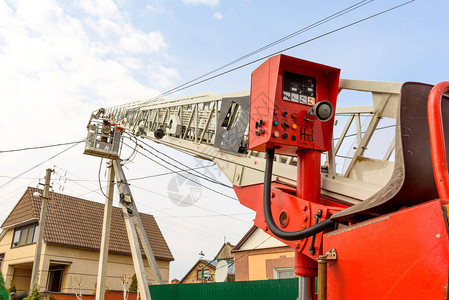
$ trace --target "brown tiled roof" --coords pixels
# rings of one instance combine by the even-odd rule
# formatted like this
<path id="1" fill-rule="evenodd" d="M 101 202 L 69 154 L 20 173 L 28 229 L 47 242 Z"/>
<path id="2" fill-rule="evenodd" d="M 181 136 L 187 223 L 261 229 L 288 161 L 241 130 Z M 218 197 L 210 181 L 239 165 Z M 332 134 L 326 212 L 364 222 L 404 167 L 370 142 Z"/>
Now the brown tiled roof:
<path id="1" fill-rule="evenodd" d="M 104 204 L 57 193 L 50 192 L 46 218 L 46 223 L 44 231 L 44 242 L 49 243 L 96 250 L 100 250 Z M 42 190 L 29 187 L 2 225 L 2 228 L 24 222 L 33 218 L 39 219 L 41 202 L 41 198 L 32 196 L 33 192 L 38 192 L 42 194 Z M 154 254 L 157 259 L 168 260 L 174 260 L 170 250 L 155 220 L 152 215 L 140 213 L 140 216 Z M 131 254 L 124 220 L 121 214 L 121 209 L 113 206 L 109 251 L 124 254 Z"/>

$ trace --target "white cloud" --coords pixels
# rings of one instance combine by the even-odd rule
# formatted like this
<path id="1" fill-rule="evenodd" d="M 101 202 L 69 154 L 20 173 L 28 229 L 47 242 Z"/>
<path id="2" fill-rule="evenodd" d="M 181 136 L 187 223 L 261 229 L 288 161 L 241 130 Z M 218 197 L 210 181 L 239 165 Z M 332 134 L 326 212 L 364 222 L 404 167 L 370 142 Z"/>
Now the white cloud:
<path id="1" fill-rule="evenodd" d="M 143 11 L 143 15 L 151 13 L 163 13 L 165 11 L 163 7 L 160 5 L 153 5 L 147 4 L 149 5 L 146 5 Z"/>
<path id="2" fill-rule="evenodd" d="M 179 74 L 176 69 L 170 68 L 169 68 L 162 66 L 154 67 L 153 65 L 149 65 L 148 68 L 150 71 L 149 77 L 149 81 L 152 85 L 156 85 L 162 89 L 166 89 L 172 87 L 172 79 L 175 78 L 179 78 Z"/>
<path id="3" fill-rule="evenodd" d="M 2 149 L 8 149 L 79 140 L 85 136 L 85 125 L 92 111 L 101 107 L 107 107 L 141 99 L 147 99 L 160 93 L 159 88 L 172 85 L 178 76 L 176 70 L 163 65 L 166 56 L 163 51 L 168 47 L 161 32 L 157 31 L 144 31 L 135 27 L 124 12 L 120 10 L 114 2 L 108 0 L 71 2 L 69 8 L 56 0 L 24 0 L 12 2 L 0 0 L 0 92 L 1 96 L 0 127 L 2 134 Z M 0 157 L 3 174 L 15 174 L 49 157 L 48 152 L 35 156 L 29 155 L 21 159 L 14 159 L 14 156 Z M 161 72 L 155 83 L 147 81 L 149 77 Z M 82 162 L 75 163 L 75 170 L 87 160 L 81 156 Z M 148 69 L 151 60 L 152 69 Z"/>
<path id="4" fill-rule="evenodd" d="M 214 13 L 212 17 L 213 18 L 219 20 L 223 19 L 224 17 L 222 13 L 218 12 L 214 12 Z"/>
<path id="5" fill-rule="evenodd" d="M 185 5 L 204 5 L 215 6 L 219 4 L 219 0 L 182 0 Z"/>

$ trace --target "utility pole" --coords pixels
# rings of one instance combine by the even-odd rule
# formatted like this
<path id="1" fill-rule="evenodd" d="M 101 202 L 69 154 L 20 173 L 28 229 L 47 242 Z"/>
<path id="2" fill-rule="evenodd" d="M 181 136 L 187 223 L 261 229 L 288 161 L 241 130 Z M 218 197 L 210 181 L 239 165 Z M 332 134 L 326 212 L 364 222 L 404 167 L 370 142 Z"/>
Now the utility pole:
<path id="1" fill-rule="evenodd" d="M 95 299 L 98 300 L 104 300 L 105 296 L 105 286 L 107 274 L 107 267 L 109 246 L 110 236 L 110 230 L 112 210 L 113 206 L 114 184 L 115 170 L 113 166 L 112 159 L 109 163 L 108 176 L 108 182 L 105 201 L 104 215 L 103 222 L 101 243 L 100 252 L 98 272 L 97 281 L 97 289 Z"/>
<path id="2" fill-rule="evenodd" d="M 45 183 L 44 187 L 43 196 L 40 196 L 42 200 L 39 222 L 39 229 L 36 241 L 35 257 L 34 260 L 32 274 L 30 284 L 30 291 L 32 291 L 39 282 L 39 271 L 41 254 L 43 238 L 43 234 L 45 225 L 46 215 L 48 200 L 51 174 L 53 170 L 47 168 L 46 172 Z"/>

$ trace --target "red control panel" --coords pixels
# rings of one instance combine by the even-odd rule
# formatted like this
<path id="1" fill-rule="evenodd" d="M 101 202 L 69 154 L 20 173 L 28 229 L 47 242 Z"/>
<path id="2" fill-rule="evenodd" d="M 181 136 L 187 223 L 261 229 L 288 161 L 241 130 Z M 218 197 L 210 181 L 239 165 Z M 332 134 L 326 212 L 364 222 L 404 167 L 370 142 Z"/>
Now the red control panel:
<path id="1" fill-rule="evenodd" d="M 295 155 L 298 149 L 313 149 L 321 151 L 327 151 L 331 144 L 332 134 L 339 80 L 340 70 L 335 68 L 307 61 L 284 55 L 277 55 L 267 60 L 252 73 L 251 83 L 249 137 L 249 149 L 259 151 L 274 148 L 278 154 Z"/>

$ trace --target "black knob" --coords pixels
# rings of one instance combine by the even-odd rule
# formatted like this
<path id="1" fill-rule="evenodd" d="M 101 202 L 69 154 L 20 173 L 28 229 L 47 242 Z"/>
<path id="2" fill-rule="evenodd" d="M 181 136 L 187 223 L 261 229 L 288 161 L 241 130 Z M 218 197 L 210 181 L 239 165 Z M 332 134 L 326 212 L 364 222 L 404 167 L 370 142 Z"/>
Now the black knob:
<path id="1" fill-rule="evenodd" d="M 296 136 L 292 135 L 291 137 L 292 141 L 295 141 L 296 140 Z"/>
<path id="2" fill-rule="evenodd" d="M 284 122 L 283 125 L 284 128 L 289 128 L 290 127 L 287 122 Z"/>
<path id="3" fill-rule="evenodd" d="M 288 114 L 287 110 L 286 112 L 285 110 L 283 113 L 283 117 L 284 115 L 286 117 Z"/>
<path id="4" fill-rule="evenodd" d="M 282 136 L 283 139 L 287 139 L 288 138 L 288 134 L 286 133 L 285 132 Z"/>

